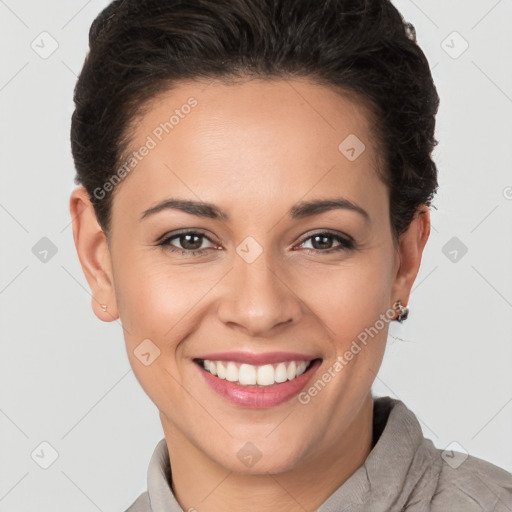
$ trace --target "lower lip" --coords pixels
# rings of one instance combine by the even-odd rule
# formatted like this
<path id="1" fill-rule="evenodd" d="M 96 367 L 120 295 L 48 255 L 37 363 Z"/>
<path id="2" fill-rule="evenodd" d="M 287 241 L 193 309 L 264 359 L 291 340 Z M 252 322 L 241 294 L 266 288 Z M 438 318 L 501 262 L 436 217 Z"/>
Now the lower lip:
<path id="1" fill-rule="evenodd" d="M 244 386 L 216 377 L 202 367 L 195 363 L 204 379 L 211 388 L 223 398 L 236 405 L 252 408 L 269 408 L 283 403 L 298 395 L 312 377 L 321 363 L 321 360 L 315 360 L 306 372 L 292 380 L 268 386 Z"/>

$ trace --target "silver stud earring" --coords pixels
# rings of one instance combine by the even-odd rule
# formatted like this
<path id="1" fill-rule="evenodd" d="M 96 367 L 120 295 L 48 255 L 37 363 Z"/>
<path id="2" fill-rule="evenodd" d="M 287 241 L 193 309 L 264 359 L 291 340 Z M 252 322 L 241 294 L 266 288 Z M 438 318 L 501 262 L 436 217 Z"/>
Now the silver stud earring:
<path id="1" fill-rule="evenodd" d="M 398 316 L 394 319 L 400 323 L 407 319 L 409 312 L 409 308 L 406 306 L 402 305 L 400 300 L 395 303 L 395 306 L 398 310 Z"/>
<path id="2" fill-rule="evenodd" d="M 100 304 L 101 307 L 104 312 L 108 311 L 107 310 L 107 305 L 105 304 Z"/>

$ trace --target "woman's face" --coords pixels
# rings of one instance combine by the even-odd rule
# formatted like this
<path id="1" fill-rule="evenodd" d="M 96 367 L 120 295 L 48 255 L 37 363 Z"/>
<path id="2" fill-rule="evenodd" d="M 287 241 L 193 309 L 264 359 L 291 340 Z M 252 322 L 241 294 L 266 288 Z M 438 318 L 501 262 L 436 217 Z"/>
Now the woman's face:
<path id="1" fill-rule="evenodd" d="M 394 302 L 399 299 L 406 305 L 427 236 L 428 209 L 421 221 L 414 221 L 398 248 L 393 243 L 389 217 L 388 191 L 376 174 L 377 149 L 369 136 L 371 124 L 365 110 L 327 88 L 307 81 L 257 81 L 235 85 L 184 83 L 157 99 L 135 128 L 131 149 L 138 161 L 114 191 L 110 252 L 97 237 L 98 264 L 91 282 L 96 314 L 105 321 L 120 317 L 124 330 L 128 356 L 136 377 L 158 408 L 166 435 L 202 453 L 229 470 L 248 473 L 279 472 L 297 467 L 317 451 L 327 451 L 338 441 L 366 400 L 381 363 Z M 298 378 L 293 363 L 314 363 Z M 201 358 L 221 362 L 211 366 L 213 374 L 205 371 Z M 108 303 L 108 313 L 102 312 L 97 303 Z M 249 464 L 247 456 L 260 458 L 256 465 Z"/>

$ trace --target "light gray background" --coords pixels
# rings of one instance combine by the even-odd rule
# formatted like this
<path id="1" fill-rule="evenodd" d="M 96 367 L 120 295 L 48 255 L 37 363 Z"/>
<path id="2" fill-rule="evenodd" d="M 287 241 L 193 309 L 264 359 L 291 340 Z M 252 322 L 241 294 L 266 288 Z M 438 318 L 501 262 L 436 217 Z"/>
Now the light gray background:
<path id="1" fill-rule="evenodd" d="M 0 366 L 0 511 L 120 511 L 129 506 L 146 487 L 146 467 L 155 445 L 163 436 L 156 408 L 141 390 L 129 366 L 119 322 L 103 323 L 91 313 L 89 288 L 82 272 L 73 243 L 68 206 L 74 172 L 69 140 L 73 88 L 86 53 L 89 24 L 107 3 L 103 0 L 30 0 L 0 0 L 1 67 L 0 72 L 0 215 L 2 230 L 0 277 L 0 310 L 2 330 Z M 416 27 L 418 39 L 431 64 L 441 100 L 435 156 L 440 172 L 440 190 L 432 214 L 433 227 L 410 302 L 411 314 L 403 328 L 393 322 L 390 338 L 383 365 L 374 386 L 374 393 L 399 398 L 419 416 L 425 435 L 443 449 L 455 441 L 470 453 L 512 471 L 512 127 L 512 34 L 512 0 L 396 0 L 395 4 Z M 45 236 L 57 247 L 57 253 L 44 263 L 31 250 Z M 32 41 L 49 51 L 51 42 L 44 30 L 59 43 L 56 51 L 45 60 L 31 48 Z M 38 464 L 50 461 L 51 450 L 41 442 L 48 442 L 58 453 L 58 459 L 46 470 Z M 457 31 L 470 47 L 458 57 L 464 41 L 452 32 Z M 448 242 L 467 246 L 467 254 L 451 246 Z"/>

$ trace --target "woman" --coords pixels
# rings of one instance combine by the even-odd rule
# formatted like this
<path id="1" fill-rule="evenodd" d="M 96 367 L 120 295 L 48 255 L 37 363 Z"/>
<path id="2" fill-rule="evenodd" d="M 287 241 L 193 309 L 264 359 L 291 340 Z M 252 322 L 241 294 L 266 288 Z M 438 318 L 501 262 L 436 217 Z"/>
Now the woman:
<path id="1" fill-rule="evenodd" d="M 512 509 L 512 475 L 488 462 L 456 452 L 444 453 L 423 436 L 416 416 L 399 399 L 372 397 L 371 388 L 384 354 L 389 323 L 407 319 L 408 301 L 430 230 L 429 207 L 437 189 L 437 168 L 431 158 L 439 100 L 425 56 L 416 43 L 414 30 L 387 0 L 174 0 L 114 1 L 97 18 L 90 29 L 90 49 L 76 87 L 71 137 L 79 187 L 72 194 L 70 204 L 76 248 L 92 292 L 94 313 L 103 321 L 122 320 L 128 356 L 137 380 L 158 408 L 165 438 L 157 445 L 148 470 L 148 488 L 128 510 L 132 512 L 161 511 L 401 511 L 503 511 Z"/>

